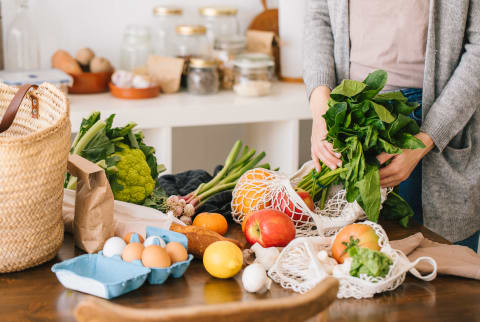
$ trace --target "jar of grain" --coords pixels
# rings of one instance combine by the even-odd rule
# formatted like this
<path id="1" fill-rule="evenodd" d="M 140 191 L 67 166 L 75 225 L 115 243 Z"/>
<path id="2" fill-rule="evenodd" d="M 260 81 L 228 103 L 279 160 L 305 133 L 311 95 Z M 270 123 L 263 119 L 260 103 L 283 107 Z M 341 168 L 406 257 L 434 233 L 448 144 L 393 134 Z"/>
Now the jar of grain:
<path id="1" fill-rule="evenodd" d="M 217 63 L 215 59 L 211 57 L 192 57 L 190 60 L 187 82 L 187 88 L 188 92 L 193 94 L 200 95 L 213 94 L 218 92 L 219 88 L 219 77 L 217 69 Z"/>
<path id="2" fill-rule="evenodd" d="M 214 50 L 214 54 L 215 58 L 219 61 L 219 70 L 221 87 L 224 89 L 229 89 L 230 91 L 233 87 L 234 77 L 234 69 L 233 62 L 236 56 L 240 54 L 245 50 L 246 46 L 246 37 L 239 35 L 235 35 L 233 36 L 224 36 L 218 37 L 215 41 Z"/>
<path id="3" fill-rule="evenodd" d="M 253 97 L 264 96 L 270 94 L 274 75 L 274 66 L 275 64 L 271 56 L 264 54 L 256 54 L 247 54 L 239 55 L 234 61 L 234 84 L 233 89 L 237 95 Z"/>

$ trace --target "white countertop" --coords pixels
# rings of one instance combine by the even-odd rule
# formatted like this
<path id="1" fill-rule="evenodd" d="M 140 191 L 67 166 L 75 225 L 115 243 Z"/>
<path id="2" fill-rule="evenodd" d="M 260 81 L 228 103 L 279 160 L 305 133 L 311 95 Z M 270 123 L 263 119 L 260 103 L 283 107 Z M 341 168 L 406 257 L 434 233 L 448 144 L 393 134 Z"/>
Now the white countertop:
<path id="1" fill-rule="evenodd" d="M 174 94 L 160 94 L 157 98 L 140 100 L 126 100 L 114 98 L 110 93 L 87 95 L 70 95 L 72 130 L 78 129 L 82 118 L 87 116 L 94 111 L 102 112 L 102 119 L 113 113 L 116 113 L 116 123 L 123 124 L 133 120 L 142 128 L 178 127 L 208 125 L 245 123 L 268 122 L 309 119 L 311 116 L 303 84 L 296 84 L 276 82 L 272 88 L 272 94 L 264 97 L 241 97 L 229 91 L 223 91 L 214 95 L 198 96 L 189 94 L 185 92 Z"/>

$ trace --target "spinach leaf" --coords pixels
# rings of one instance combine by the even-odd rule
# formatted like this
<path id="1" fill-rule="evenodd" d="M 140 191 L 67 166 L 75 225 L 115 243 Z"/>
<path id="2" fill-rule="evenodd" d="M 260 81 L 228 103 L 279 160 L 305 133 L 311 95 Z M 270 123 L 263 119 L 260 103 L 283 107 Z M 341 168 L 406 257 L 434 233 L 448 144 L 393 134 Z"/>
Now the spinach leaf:
<path id="1" fill-rule="evenodd" d="M 394 139 L 393 139 L 398 133 L 403 132 L 409 133 L 414 135 L 419 133 L 419 127 L 417 123 L 412 119 L 402 114 L 399 114 L 397 118 L 394 122 L 390 124 L 389 128 L 387 129 L 386 138 L 390 141 L 394 141 Z"/>
<path id="2" fill-rule="evenodd" d="M 366 79 L 362 82 L 365 83 L 368 87 L 368 89 L 362 93 L 364 99 L 370 99 L 376 96 L 383 88 L 386 84 L 388 76 L 386 72 L 383 70 L 376 70 L 368 75 Z"/>
<path id="3" fill-rule="evenodd" d="M 380 120 L 386 123 L 391 123 L 395 121 L 395 119 L 391 113 L 382 105 L 378 104 L 373 101 L 369 101 L 372 105 Z"/>
<path id="4" fill-rule="evenodd" d="M 416 149 L 425 148 L 425 146 L 422 141 L 417 138 L 414 136 L 408 133 L 401 133 L 396 137 L 395 138 L 395 142 L 400 148 L 405 149 Z"/>
<path id="5" fill-rule="evenodd" d="M 414 103 L 398 101 L 394 101 L 394 108 L 396 113 L 398 114 L 402 114 L 407 116 L 409 115 L 420 106 L 419 105 L 418 103 Z"/>
<path id="6" fill-rule="evenodd" d="M 411 217 L 415 214 L 407 202 L 397 193 L 397 192 L 393 191 L 388 195 L 387 199 L 382 206 L 381 213 L 382 217 L 390 220 L 394 220 L 399 221 L 402 226 L 406 228 Z"/>
<path id="7" fill-rule="evenodd" d="M 378 168 L 374 166 L 369 166 L 362 180 L 358 181 L 354 186 L 358 187 L 361 199 L 361 202 L 359 202 L 366 214 L 368 219 L 377 223 L 379 215 L 381 202 L 380 185 L 380 178 Z"/>
<path id="8" fill-rule="evenodd" d="M 334 89 L 331 93 L 331 97 L 335 100 L 344 100 L 346 96 L 350 98 L 361 93 L 367 86 L 367 85 L 361 82 L 356 81 L 352 80 L 343 80 L 341 84 Z"/>
<path id="9" fill-rule="evenodd" d="M 383 139 L 380 138 L 379 141 L 382 147 L 383 151 L 389 154 L 398 154 L 402 153 L 402 149 L 398 147 L 391 144 Z"/>
<path id="10" fill-rule="evenodd" d="M 334 127 L 333 126 L 341 124 L 344 120 L 348 106 L 346 102 L 339 102 L 341 103 L 337 103 L 328 109 L 326 113 L 324 114 L 324 118 L 326 121 L 328 126 Z"/>
<path id="11" fill-rule="evenodd" d="M 393 101 L 391 100 L 398 101 L 407 102 L 408 100 L 400 91 L 396 91 L 394 92 L 389 92 L 381 94 L 379 94 L 373 98 L 374 101 L 378 102 Z"/>

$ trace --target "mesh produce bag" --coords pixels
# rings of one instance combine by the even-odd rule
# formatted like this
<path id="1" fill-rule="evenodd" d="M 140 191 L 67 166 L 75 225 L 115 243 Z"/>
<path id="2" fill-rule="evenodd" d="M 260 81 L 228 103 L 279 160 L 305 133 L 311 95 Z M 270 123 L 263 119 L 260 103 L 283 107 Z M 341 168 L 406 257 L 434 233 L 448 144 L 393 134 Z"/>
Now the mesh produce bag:
<path id="1" fill-rule="evenodd" d="M 347 272 L 340 270 L 333 270 L 332 276 L 339 280 L 340 285 L 337 298 L 372 298 L 375 294 L 393 290 L 402 284 L 408 271 L 418 278 L 427 281 L 431 281 L 436 277 L 437 267 L 436 263 L 431 257 L 420 257 L 411 263 L 403 252 L 391 248 L 387 235 L 381 226 L 369 221 L 365 221 L 361 223 L 371 226 L 379 237 L 378 244 L 383 252 L 391 258 L 393 263 L 390 267 L 388 274 L 383 278 L 364 275 L 357 277 L 352 276 Z M 296 239 L 284 248 L 274 264 L 269 270 L 268 275 L 283 287 L 302 293 L 307 292 L 327 276 L 317 255 L 320 251 L 324 250 L 331 255 L 331 248 L 335 237 L 305 237 Z M 433 272 L 423 277 L 415 268 L 420 261 L 428 261 L 433 267 Z"/>
<path id="2" fill-rule="evenodd" d="M 269 208 L 284 212 L 291 218 L 295 225 L 297 232 L 296 237 L 311 236 L 331 236 L 343 227 L 365 217 L 365 213 L 357 202 L 349 203 L 345 198 L 345 190 L 340 186 L 331 187 L 324 209 L 315 206 L 314 211 L 310 210 L 294 188 L 302 178 L 313 171 L 313 161 L 304 164 L 300 170 L 290 177 L 278 172 L 258 168 L 246 172 L 240 179 L 233 192 L 232 205 L 232 217 L 238 223 L 242 223 L 245 216 L 254 211 Z M 386 200 L 387 190 L 382 188 L 382 203 Z"/>

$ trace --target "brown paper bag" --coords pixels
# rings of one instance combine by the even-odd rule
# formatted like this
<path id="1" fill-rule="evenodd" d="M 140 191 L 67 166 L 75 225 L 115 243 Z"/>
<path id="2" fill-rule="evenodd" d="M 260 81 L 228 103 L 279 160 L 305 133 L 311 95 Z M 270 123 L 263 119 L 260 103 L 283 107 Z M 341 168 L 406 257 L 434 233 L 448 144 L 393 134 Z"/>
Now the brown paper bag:
<path id="1" fill-rule="evenodd" d="M 185 61 L 181 58 L 165 57 L 152 55 L 148 59 L 147 66 L 148 74 L 153 77 L 153 79 L 161 88 L 164 93 L 174 93 L 178 91 L 180 87 L 182 73 L 184 69 L 184 65 Z"/>
<path id="2" fill-rule="evenodd" d="M 277 35 L 273 32 L 254 30 L 248 30 L 246 35 L 247 41 L 247 51 L 254 53 L 261 53 L 269 55 L 274 57 L 275 63 L 275 68 L 277 75 L 279 75 L 280 67 L 280 57 L 279 40 Z"/>
<path id="3" fill-rule="evenodd" d="M 102 249 L 104 244 L 107 239 L 113 236 L 114 230 L 114 225 L 113 221 L 114 213 L 114 197 L 105 173 L 103 169 L 91 162 L 77 155 L 70 155 L 68 161 L 68 172 L 72 175 L 78 178 L 75 201 L 75 208 L 72 228 L 76 246 L 89 253 L 97 252 Z"/>

